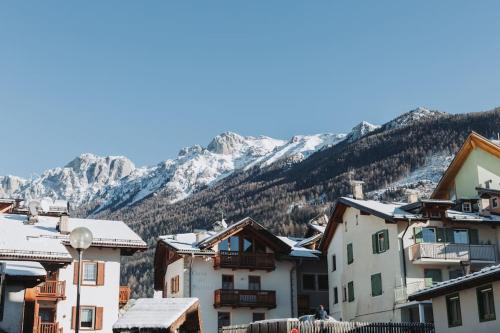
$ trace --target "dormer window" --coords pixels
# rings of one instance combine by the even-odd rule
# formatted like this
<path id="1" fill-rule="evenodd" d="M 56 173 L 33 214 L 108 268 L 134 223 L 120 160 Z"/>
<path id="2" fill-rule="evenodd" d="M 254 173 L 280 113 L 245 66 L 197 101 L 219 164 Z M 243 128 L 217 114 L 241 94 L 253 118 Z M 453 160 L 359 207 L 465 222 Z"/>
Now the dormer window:
<path id="1" fill-rule="evenodd" d="M 441 218 L 441 214 L 440 211 L 436 210 L 431 210 L 430 213 L 430 217 L 433 218 Z"/>
<path id="2" fill-rule="evenodd" d="M 462 205 L 462 211 L 465 212 L 472 212 L 472 206 L 470 202 L 463 202 Z"/>

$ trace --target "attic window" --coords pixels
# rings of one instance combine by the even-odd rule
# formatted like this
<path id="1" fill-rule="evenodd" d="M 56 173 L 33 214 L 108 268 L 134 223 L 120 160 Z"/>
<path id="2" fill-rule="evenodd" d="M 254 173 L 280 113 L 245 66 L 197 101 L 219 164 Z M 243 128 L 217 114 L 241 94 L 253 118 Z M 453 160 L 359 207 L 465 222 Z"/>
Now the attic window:
<path id="1" fill-rule="evenodd" d="M 462 211 L 465 212 L 472 212 L 472 206 L 470 202 L 463 202 L 462 205 Z"/>
<path id="2" fill-rule="evenodd" d="M 433 218 L 440 218 L 441 216 L 441 215 L 440 211 L 436 210 L 431 210 L 430 213 L 430 217 Z"/>
<path id="3" fill-rule="evenodd" d="M 491 200 L 491 204 L 492 208 L 497 208 L 499 206 L 498 201 L 498 197 L 492 197 Z"/>

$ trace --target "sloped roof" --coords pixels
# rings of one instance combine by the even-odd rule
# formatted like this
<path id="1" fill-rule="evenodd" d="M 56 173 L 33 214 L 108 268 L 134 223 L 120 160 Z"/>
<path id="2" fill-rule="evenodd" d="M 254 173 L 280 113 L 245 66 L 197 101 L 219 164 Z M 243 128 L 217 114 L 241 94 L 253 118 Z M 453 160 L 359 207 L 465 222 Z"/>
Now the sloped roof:
<path id="1" fill-rule="evenodd" d="M 22 276 L 31 277 L 45 277 L 47 273 L 43 266 L 39 262 L 31 261 L 0 261 L 0 267 L 3 267 L 3 273 L 8 276 L 13 277 L 18 277 Z M 1 275 L 1 268 L 0 273 Z"/>
<path id="2" fill-rule="evenodd" d="M 497 143 L 487 139 L 475 132 L 471 132 L 463 144 L 446 170 L 432 194 L 430 198 L 439 199 L 447 198 L 448 190 L 457 174 L 469 155 L 476 146 L 487 152 L 499 158 L 500 158 L 500 147 Z"/>
<path id="3" fill-rule="evenodd" d="M 60 233 L 57 228 L 59 218 L 50 216 L 39 216 L 36 224 L 25 224 L 29 217 L 19 214 L 0 214 L 0 229 L 2 232 L 0 235 L 0 259 L 13 260 L 31 260 L 50 261 L 71 262 L 72 258 L 66 247 L 69 245 L 69 235 Z M 116 221 L 72 218 L 68 218 L 69 231 L 79 227 L 84 226 L 90 229 L 94 237 L 94 239 L 91 246 L 120 248 L 138 250 L 147 248 L 146 243 L 122 221 Z"/>
<path id="4" fill-rule="evenodd" d="M 317 250 L 314 250 L 303 247 L 303 242 L 308 239 L 297 238 L 291 237 L 278 236 L 281 240 L 288 244 L 291 248 L 289 255 L 292 257 L 308 258 L 313 259 L 318 259 L 321 254 L 321 252 Z M 315 238 L 322 235 L 316 235 Z"/>
<path id="5" fill-rule="evenodd" d="M 113 324 L 113 329 L 153 328 L 163 329 L 167 329 L 185 314 L 194 308 L 197 308 L 199 302 L 197 298 L 143 298 L 136 300 L 135 304 L 120 318 Z"/>
<path id="6" fill-rule="evenodd" d="M 430 287 L 417 292 L 409 296 L 409 301 L 418 300 L 424 300 L 462 290 L 479 286 L 482 284 L 494 281 L 500 281 L 500 265 L 485 267 L 479 271 L 453 279 L 437 283 Z"/>

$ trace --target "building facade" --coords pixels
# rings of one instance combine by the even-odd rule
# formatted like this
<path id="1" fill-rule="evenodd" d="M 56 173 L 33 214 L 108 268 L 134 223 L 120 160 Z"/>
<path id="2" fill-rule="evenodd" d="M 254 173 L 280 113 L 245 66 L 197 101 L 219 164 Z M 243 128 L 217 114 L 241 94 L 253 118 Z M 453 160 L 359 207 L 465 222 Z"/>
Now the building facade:
<path id="1" fill-rule="evenodd" d="M 367 321 L 414 321 L 433 322 L 432 302 L 428 300 L 408 300 L 409 296 L 425 288 L 446 280 L 452 279 L 497 263 L 499 255 L 498 246 L 500 239 L 500 218 L 495 210 L 499 199 L 497 189 L 500 185 L 492 174 L 500 175 L 500 146 L 473 133 L 468 138 L 440 182 L 431 199 L 415 201 L 412 194 L 408 203 L 389 203 L 363 199 L 359 182 L 353 191 L 355 198 L 340 198 L 337 202 L 319 248 L 327 255 L 328 260 L 330 288 L 330 309 L 335 318 L 344 320 Z M 474 173 L 474 183 L 462 181 L 468 173 Z"/>
<path id="2" fill-rule="evenodd" d="M 218 222 L 213 231 L 200 231 L 193 233 L 162 236 L 158 242 L 155 255 L 155 297 L 195 297 L 199 299 L 204 331 L 215 332 L 223 326 L 242 324 L 265 319 L 294 317 L 298 314 L 297 294 L 297 274 L 299 262 L 319 262 L 319 251 L 300 246 L 301 239 L 278 237 L 250 218 L 246 218 L 228 227 L 224 221 Z"/>
<path id="3" fill-rule="evenodd" d="M 43 282 L 36 286 L 23 288 L 7 278 L 2 288 L 3 313 L 8 313 L 14 308 L 21 307 L 21 320 L 13 320 L 8 316 L 0 316 L 0 328 L 13 333 L 18 332 L 57 333 L 73 331 L 77 324 L 75 320 L 75 310 L 78 272 L 78 253 L 69 245 L 69 234 L 74 228 L 83 226 L 90 229 L 94 238 L 90 248 L 83 252 L 83 258 L 81 276 L 81 301 L 80 324 L 81 330 L 111 332 L 113 323 L 117 320 L 120 305 L 124 303 L 129 294 L 129 288 L 120 286 L 120 257 L 131 255 L 137 251 L 147 249 L 145 242 L 121 221 L 113 221 L 71 218 L 64 214 L 43 211 L 38 207 L 39 215 L 27 214 L 25 210 L 13 208 L 9 212 L 0 214 L 0 261 L 29 261 L 39 263 L 47 273 Z"/>

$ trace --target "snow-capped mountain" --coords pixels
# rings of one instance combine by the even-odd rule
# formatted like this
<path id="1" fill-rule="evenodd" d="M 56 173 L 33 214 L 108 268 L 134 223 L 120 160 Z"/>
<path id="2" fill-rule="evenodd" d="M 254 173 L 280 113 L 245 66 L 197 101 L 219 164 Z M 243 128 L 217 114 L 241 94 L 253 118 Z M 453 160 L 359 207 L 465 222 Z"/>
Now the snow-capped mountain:
<path id="1" fill-rule="evenodd" d="M 439 118 L 447 115 L 447 113 L 439 111 L 433 110 L 429 110 L 423 107 L 419 107 L 415 109 L 403 114 L 392 120 L 383 125 L 384 130 L 404 127 L 408 126 L 417 122 L 432 119 Z"/>
<path id="2" fill-rule="evenodd" d="M 254 137 L 228 132 L 215 136 L 206 147 L 197 145 L 181 149 L 177 157 L 162 162 L 154 166 L 137 168 L 128 158 L 121 156 L 102 157 L 91 154 L 83 154 L 71 161 L 65 166 L 47 170 L 37 177 L 26 179 L 13 176 L 0 177 L 0 197 L 35 198 L 46 197 L 69 200 L 73 206 L 81 206 L 91 202 L 98 210 L 133 204 L 161 190 L 165 192 L 172 203 L 185 198 L 199 189 L 208 186 L 238 170 L 246 170 L 253 167 L 266 167 L 278 161 L 293 163 L 303 160 L 318 150 L 334 145 L 353 135 L 359 136 L 368 133 L 369 129 L 362 132 L 356 128 L 356 134 L 338 134 L 297 135 L 286 141 L 263 136 Z"/>
<path id="3" fill-rule="evenodd" d="M 353 142 L 364 136 L 369 133 L 381 127 L 378 125 L 374 125 L 368 122 L 364 121 L 362 121 L 362 122 L 355 126 L 351 131 L 347 137 L 348 142 Z"/>

